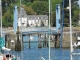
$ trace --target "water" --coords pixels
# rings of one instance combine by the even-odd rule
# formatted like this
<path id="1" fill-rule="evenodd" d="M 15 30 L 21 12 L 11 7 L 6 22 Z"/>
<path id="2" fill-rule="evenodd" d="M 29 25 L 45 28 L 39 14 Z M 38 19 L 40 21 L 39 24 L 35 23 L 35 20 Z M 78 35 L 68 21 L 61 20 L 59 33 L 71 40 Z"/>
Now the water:
<path id="1" fill-rule="evenodd" d="M 48 48 L 40 48 L 42 49 L 34 48 L 29 48 L 31 49 L 27 48 L 26 47 L 26 43 L 22 52 L 23 54 L 23 60 L 41 60 L 41 57 L 44 57 L 46 59 L 44 60 L 48 60 Z M 70 54 L 69 49 L 62 49 L 62 53 L 59 48 L 54 49 L 56 48 L 51 48 L 51 60 L 70 60 Z M 14 54 L 17 56 L 20 56 L 22 59 L 21 55 L 21 52 L 17 52 L 17 54 L 14 50 L 13 53 Z"/>
<path id="2" fill-rule="evenodd" d="M 38 48 L 38 43 L 31 43 L 31 48 L 29 50 L 28 46 L 28 43 L 24 43 L 23 47 L 25 48 L 21 51 L 23 52 L 19 51 L 21 52 L 13 51 L 10 52 L 10 53 L 20 57 L 21 59 L 23 54 L 23 60 L 41 60 L 41 56 L 42 57 L 46 60 L 48 60 L 48 54 L 49 56 L 48 51 L 49 51 L 48 47 L 44 48 Z M 51 55 L 51 60 L 70 60 L 70 51 L 71 50 L 67 49 L 53 48 L 50 49 Z M 76 60 L 77 57 L 77 60 L 80 60 L 79 56 L 74 56 L 74 58 L 72 59 Z M 30 39 L 27 37 L 23 37 L 24 41 L 26 41 Z M 36 35 L 34 40 L 37 40 L 38 37 Z M 21 56 L 21 54 L 22 54 L 22 55 Z"/>

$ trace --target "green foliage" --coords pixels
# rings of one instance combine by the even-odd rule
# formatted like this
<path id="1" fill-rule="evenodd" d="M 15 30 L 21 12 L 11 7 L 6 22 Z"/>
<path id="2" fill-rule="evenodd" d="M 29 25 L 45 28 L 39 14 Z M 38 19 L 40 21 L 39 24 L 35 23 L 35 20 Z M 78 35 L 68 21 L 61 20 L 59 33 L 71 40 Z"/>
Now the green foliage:
<path id="1" fill-rule="evenodd" d="M 35 15 L 36 14 L 43 15 L 48 13 L 48 7 L 49 7 L 48 3 L 49 5 L 48 1 L 50 0 L 23 0 L 21 1 L 22 3 L 22 7 L 27 11 L 25 12 L 29 15 Z M 13 25 L 13 13 L 14 5 L 17 5 L 19 8 L 20 6 L 20 0 L 2 0 L 2 8 L 3 20 L 2 24 L 3 22 L 3 27 L 12 27 Z M 63 0 L 56 0 L 51 0 L 51 26 L 54 26 L 56 22 L 56 13 L 55 15 L 56 8 L 56 4 L 61 4 L 62 7 L 62 2 Z M 79 19 L 78 17 L 79 9 L 78 7 L 79 7 L 76 1 L 78 0 L 71 0 L 72 6 L 72 21 L 73 23 L 78 22 L 78 18 Z M 63 1 L 65 1 L 65 6 L 64 4 L 65 8 L 64 11 L 65 9 L 64 21 L 65 23 L 69 22 L 69 12 L 66 8 L 68 5 L 69 7 L 69 0 L 65 0 Z"/>
<path id="2" fill-rule="evenodd" d="M 78 17 L 80 16 L 78 16 L 79 14 L 79 6 L 76 1 L 78 0 L 74 1 L 76 0 L 71 0 L 71 8 L 72 20 L 73 27 L 74 25 L 77 26 L 76 22 L 77 23 L 79 19 Z M 65 13 L 64 18 L 65 18 L 64 21 L 65 23 L 69 23 L 69 10 L 68 10 L 65 8 L 69 6 L 69 0 L 65 0 L 64 4 L 65 3 L 67 3 L 63 6 L 65 7 L 64 12 Z M 68 25 L 67 24 L 67 26 L 68 26 Z"/>
<path id="3" fill-rule="evenodd" d="M 62 0 L 51 0 L 52 5 L 51 9 L 52 7 L 52 11 L 55 11 L 56 9 L 56 4 L 61 4 L 62 2 Z"/>
<path id="4" fill-rule="evenodd" d="M 69 23 L 69 10 L 65 8 L 64 9 L 64 14 L 65 12 L 64 16 L 65 18 L 64 19 L 64 23 Z"/>
<path id="5" fill-rule="evenodd" d="M 25 1 L 26 3 L 29 2 L 33 3 L 35 1 L 47 1 L 49 0 L 24 0 L 23 3 Z"/>
<path id="6" fill-rule="evenodd" d="M 49 1 L 47 0 L 33 0 L 36 1 Z"/>
<path id="7" fill-rule="evenodd" d="M 51 26 L 56 26 L 56 11 L 54 11 L 53 13 L 52 11 L 51 18 Z"/>
<path id="8" fill-rule="evenodd" d="M 39 1 L 34 1 L 31 5 L 32 9 L 36 12 L 38 13 L 36 14 L 46 14 L 47 11 L 48 13 L 48 2 L 44 1 L 43 2 Z"/>
<path id="9" fill-rule="evenodd" d="M 26 14 L 31 15 L 35 15 L 36 13 L 31 7 L 23 6 L 24 10 L 25 8 Z"/>
<path id="10" fill-rule="evenodd" d="M 3 18 L 2 23 L 4 27 L 12 27 L 13 25 L 13 18 L 10 12 L 10 10 L 9 10 L 4 14 Z"/>
<path id="11" fill-rule="evenodd" d="M 51 0 L 51 13 L 52 11 L 51 16 L 51 26 L 56 26 L 56 4 L 61 4 L 62 2 L 62 0 Z"/>
<path id="12" fill-rule="evenodd" d="M 31 4 L 31 2 L 29 2 L 25 5 L 28 6 L 32 5 Z"/>
<path id="13" fill-rule="evenodd" d="M 79 11 L 73 11 L 74 15 L 72 18 L 73 19 L 72 24 L 73 22 L 73 26 L 77 26 L 78 24 L 77 23 L 79 19 L 79 13 L 78 15 Z"/>

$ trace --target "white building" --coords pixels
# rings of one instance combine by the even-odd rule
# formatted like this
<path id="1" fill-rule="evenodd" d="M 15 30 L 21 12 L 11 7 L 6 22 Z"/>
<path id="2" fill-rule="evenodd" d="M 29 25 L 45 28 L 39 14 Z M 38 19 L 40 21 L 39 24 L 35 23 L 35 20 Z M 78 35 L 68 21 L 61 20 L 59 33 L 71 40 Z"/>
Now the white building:
<path id="1" fill-rule="evenodd" d="M 46 15 L 27 15 L 23 8 L 20 9 L 23 11 L 20 11 L 18 19 L 18 26 L 21 27 L 21 26 L 24 27 L 29 27 L 42 26 L 48 26 L 48 16 Z"/>

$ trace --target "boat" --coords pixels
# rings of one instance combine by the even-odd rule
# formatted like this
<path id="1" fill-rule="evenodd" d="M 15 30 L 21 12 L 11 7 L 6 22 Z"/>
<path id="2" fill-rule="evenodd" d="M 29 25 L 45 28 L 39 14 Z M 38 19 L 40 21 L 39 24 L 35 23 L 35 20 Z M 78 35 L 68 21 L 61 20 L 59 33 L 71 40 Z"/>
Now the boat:
<path id="1" fill-rule="evenodd" d="M 3 36 L 2 27 L 2 1 L 0 0 L 0 60 L 20 60 L 20 57 L 16 57 L 15 55 L 10 54 L 11 49 L 5 47 L 5 41 Z M 7 51 L 7 54 L 3 52 L 6 51 Z"/>
<path id="2" fill-rule="evenodd" d="M 3 51 L 7 51 L 7 54 L 1 53 L 0 51 L 0 60 L 20 60 L 20 57 L 16 57 L 16 56 L 9 53 L 11 50 L 11 49 L 4 47 L 3 46 L 1 50 Z"/>

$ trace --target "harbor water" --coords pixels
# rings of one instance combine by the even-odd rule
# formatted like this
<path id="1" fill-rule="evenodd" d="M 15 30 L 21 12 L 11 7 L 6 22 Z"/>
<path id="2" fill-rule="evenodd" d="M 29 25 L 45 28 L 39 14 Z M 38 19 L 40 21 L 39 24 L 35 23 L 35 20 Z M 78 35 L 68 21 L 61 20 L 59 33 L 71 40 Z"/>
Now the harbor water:
<path id="1" fill-rule="evenodd" d="M 49 49 L 50 48 L 46 47 L 38 48 L 38 42 L 36 43 L 30 43 L 30 49 L 29 47 L 29 43 L 23 43 L 23 50 L 21 51 L 17 51 L 19 52 L 12 50 L 10 53 L 20 57 L 21 60 L 22 60 L 23 57 L 23 60 L 42 60 L 43 57 L 45 60 L 48 60 L 48 57 L 49 53 L 48 55 Z M 70 60 L 70 49 L 65 49 L 55 48 L 51 48 L 50 51 L 51 55 L 50 53 L 51 60 Z M 29 40 L 29 39 L 28 35 L 26 38 L 24 35 L 23 40 L 25 41 Z M 80 60 L 79 56 L 76 55 L 72 57 L 74 57 L 74 60 L 76 60 L 76 58 L 79 60 Z M 34 40 L 37 40 L 38 37 L 36 36 L 34 36 Z M 79 51 L 78 49 L 77 51 Z"/>
<path id="2" fill-rule="evenodd" d="M 42 60 L 41 57 L 42 57 L 46 60 L 48 60 L 48 54 L 49 56 L 48 52 L 48 48 L 39 48 L 41 49 L 37 48 L 29 48 L 31 49 L 27 48 L 26 49 L 26 44 L 24 44 L 24 50 L 23 48 L 22 52 L 18 52 L 14 51 L 12 52 L 11 50 L 11 53 L 17 56 L 20 56 L 21 59 L 23 54 L 23 60 Z M 69 49 L 64 49 L 60 50 L 59 48 L 51 48 L 51 60 L 70 60 L 70 53 Z"/>

